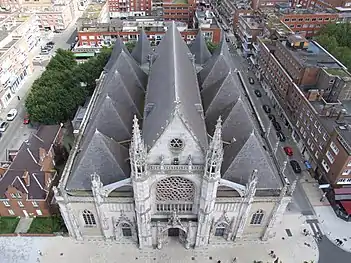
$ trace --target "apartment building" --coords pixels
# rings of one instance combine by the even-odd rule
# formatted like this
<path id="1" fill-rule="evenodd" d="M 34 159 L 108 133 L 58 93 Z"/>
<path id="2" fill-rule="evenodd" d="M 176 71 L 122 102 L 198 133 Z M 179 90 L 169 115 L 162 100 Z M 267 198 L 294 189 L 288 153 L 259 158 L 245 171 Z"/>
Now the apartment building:
<path id="1" fill-rule="evenodd" d="M 312 8 L 302 8 L 278 7 L 277 10 L 279 14 L 281 21 L 283 22 L 291 28 L 291 30 L 297 33 L 306 37 L 312 37 L 318 34 L 318 33 L 323 26 L 329 23 L 338 21 L 339 15 L 336 10 L 329 8 L 322 8 L 318 7 Z"/>
<path id="2" fill-rule="evenodd" d="M 45 216 L 49 216 L 53 209 L 51 202 L 53 197 L 52 186 L 58 180 L 57 173 L 54 169 L 55 161 L 55 148 L 61 147 L 62 141 L 62 128 L 58 125 L 53 125 L 49 126 L 41 126 L 38 131 L 29 138 L 29 140 L 23 143 L 18 151 L 12 152 L 9 161 L 0 162 L 0 216 L 18 216 L 22 217 Z"/>
<path id="3" fill-rule="evenodd" d="M 13 12 L 17 12 L 35 14 L 37 17 L 38 26 L 42 29 L 49 30 L 62 30 L 66 28 L 71 22 L 75 16 L 77 10 L 79 10 L 79 4 L 74 0 L 20 0 L 16 1 L 8 0 L 2 0 L 7 7 L 9 11 Z M 84 5 L 80 7 L 80 9 L 85 6 Z"/>
<path id="4" fill-rule="evenodd" d="M 103 46 L 110 46 L 118 34 L 124 42 L 133 41 L 137 41 L 140 30 L 143 29 L 151 42 L 151 44 L 156 45 L 160 42 L 166 31 L 169 24 L 162 19 L 155 17 L 148 16 L 146 17 L 139 17 L 133 20 L 113 20 L 109 23 L 100 23 L 88 21 L 80 20 L 77 30 L 78 36 L 78 45 L 77 50 L 82 49 L 86 50 L 90 48 L 100 48 Z M 213 19 L 211 24 L 207 20 L 205 24 L 202 24 L 200 18 L 198 26 L 202 31 L 206 40 L 216 43 L 219 43 L 221 38 L 221 30 Z M 199 29 L 189 29 L 188 24 L 179 22 L 177 22 L 176 24 L 184 40 L 189 43 L 196 38 L 197 33 Z"/>
<path id="5" fill-rule="evenodd" d="M 261 9 L 273 8 L 274 9 L 276 5 L 283 4 L 289 4 L 290 2 L 290 0 L 252 0 L 251 5 L 252 9 L 256 10 Z"/>
<path id="6" fill-rule="evenodd" d="M 244 56 L 250 56 L 252 53 L 253 43 L 255 43 L 257 39 L 257 36 L 259 36 L 263 34 L 264 25 L 264 21 L 262 17 L 258 15 L 243 15 L 239 17 L 239 25 L 237 29 L 238 35 L 240 39 L 243 51 Z"/>
<path id="7" fill-rule="evenodd" d="M 291 2 L 293 7 L 298 6 L 305 7 L 303 8 L 318 7 L 327 7 L 327 8 L 331 7 L 335 7 L 350 8 L 351 6 L 351 0 L 292 0 L 292 2 Z"/>
<path id="8" fill-rule="evenodd" d="M 350 115 L 344 112 L 351 99 L 351 76 L 343 65 L 315 42 L 309 41 L 298 35 L 292 35 L 283 40 L 271 40 L 258 38 L 258 59 L 259 76 L 265 89 L 284 120 L 284 123 L 288 128 L 299 147 L 305 158 L 311 165 L 313 170 L 320 176 L 328 179 L 328 173 L 332 163 L 327 164 L 329 168 L 326 168 L 327 151 L 334 131 L 340 126 L 340 116 Z M 337 178 L 342 175 L 341 169 L 333 167 L 333 171 L 340 170 L 339 175 L 332 175 Z"/>
<path id="9" fill-rule="evenodd" d="M 33 68 L 31 52 L 39 42 L 40 38 L 40 34 L 35 15 L 22 15 L 18 14 L 2 15 L 0 13 L 0 108 L 6 108 L 12 99 L 16 96 L 16 92 L 20 89 L 25 80 L 26 76 L 31 75 Z"/>
<path id="10" fill-rule="evenodd" d="M 129 1 L 125 0 L 108 0 L 108 3 L 110 18 L 125 18 L 131 16 L 143 16 L 150 15 L 151 13 L 152 5 L 152 1 L 150 0 L 133 0 Z"/>
<path id="11" fill-rule="evenodd" d="M 246 0 L 236 1 L 235 2 L 230 0 L 222 0 L 217 8 L 218 11 L 221 16 L 227 21 L 229 25 L 233 27 L 234 31 L 237 29 L 239 21 L 239 17 L 242 16 L 249 15 L 253 15 L 254 11 L 250 6 L 250 2 Z"/>
<path id="12" fill-rule="evenodd" d="M 190 26 L 192 23 L 194 15 L 196 8 L 196 1 L 192 0 L 163 0 L 163 17 L 165 21 L 176 21 L 186 23 Z"/>

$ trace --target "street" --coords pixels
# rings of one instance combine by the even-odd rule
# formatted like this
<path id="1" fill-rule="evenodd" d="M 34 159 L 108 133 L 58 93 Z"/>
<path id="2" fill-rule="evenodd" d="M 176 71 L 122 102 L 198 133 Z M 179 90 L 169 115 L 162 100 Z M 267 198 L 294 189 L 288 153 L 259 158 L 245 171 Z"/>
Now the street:
<path id="1" fill-rule="evenodd" d="M 22 85 L 22 87 L 18 90 L 14 99 L 10 103 L 7 108 L 2 110 L 0 114 L 0 118 L 6 121 L 6 116 L 8 111 L 13 108 L 17 109 L 18 113 L 15 119 L 9 122 L 9 126 L 6 131 L 2 133 L 0 140 L 0 149 L 2 150 L 0 154 L 0 160 L 5 162 L 7 150 L 17 150 L 26 139 L 28 139 L 31 134 L 36 130 L 29 125 L 23 124 L 23 119 L 26 113 L 24 107 L 26 95 L 27 95 L 33 83 L 42 73 L 45 69 L 42 65 L 34 66 L 33 74 L 29 75 Z M 61 33 L 51 35 L 51 37 L 43 36 L 41 42 L 38 46 L 34 51 L 33 58 L 40 53 L 40 47 L 45 45 L 46 42 L 51 41 L 55 42 L 55 46 L 51 52 L 51 56 L 54 55 L 55 50 L 59 48 L 65 49 L 69 48 L 75 37 L 75 23 L 74 20 L 67 29 Z M 20 100 L 16 99 L 19 95 Z"/>

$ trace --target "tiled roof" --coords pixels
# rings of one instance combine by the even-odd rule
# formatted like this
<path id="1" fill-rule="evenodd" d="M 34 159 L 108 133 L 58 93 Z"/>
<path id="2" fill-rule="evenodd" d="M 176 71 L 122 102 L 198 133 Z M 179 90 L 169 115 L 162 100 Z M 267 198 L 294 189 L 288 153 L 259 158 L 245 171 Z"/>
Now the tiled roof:
<path id="1" fill-rule="evenodd" d="M 144 31 L 142 29 L 139 35 L 138 41 L 131 54 L 134 59 L 141 65 L 146 63 L 148 62 L 149 54 L 151 54 L 152 50 L 150 43 L 147 36 Z"/>
<path id="2" fill-rule="evenodd" d="M 193 43 L 192 43 L 190 47 L 190 51 L 195 55 L 195 58 L 196 64 L 200 64 L 201 65 L 205 63 L 211 56 L 211 54 L 208 49 L 207 46 L 206 42 L 204 38 L 201 30 L 199 30 L 197 35 Z"/>

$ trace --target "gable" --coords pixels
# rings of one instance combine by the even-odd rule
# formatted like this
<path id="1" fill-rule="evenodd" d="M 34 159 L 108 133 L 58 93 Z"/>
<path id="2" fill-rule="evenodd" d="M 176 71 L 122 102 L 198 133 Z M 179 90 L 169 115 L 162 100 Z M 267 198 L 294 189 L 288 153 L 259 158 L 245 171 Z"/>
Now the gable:
<path id="1" fill-rule="evenodd" d="M 161 160 L 161 155 L 163 155 L 164 160 L 164 164 L 172 164 L 174 158 L 179 158 L 179 164 L 188 164 L 188 158 L 191 154 L 193 164 L 204 164 L 205 156 L 197 140 L 193 136 L 184 123 L 179 115 L 175 114 L 170 122 L 167 127 L 164 127 L 164 131 L 160 135 L 157 140 L 153 143 L 153 147 L 149 149 L 147 162 L 150 164 L 160 164 Z M 171 150 L 170 143 L 172 139 L 180 139 L 183 143 L 183 148 L 180 150 Z"/>

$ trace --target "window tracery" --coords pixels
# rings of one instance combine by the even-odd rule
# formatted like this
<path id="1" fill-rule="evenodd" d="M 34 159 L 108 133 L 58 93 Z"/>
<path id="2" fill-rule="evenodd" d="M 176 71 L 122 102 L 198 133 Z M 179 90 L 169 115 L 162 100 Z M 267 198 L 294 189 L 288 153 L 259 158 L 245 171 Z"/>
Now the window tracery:
<path id="1" fill-rule="evenodd" d="M 260 225 L 262 222 L 264 215 L 264 213 L 262 209 L 261 209 L 257 211 L 252 215 L 251 219 L 250 224 L 255 225 Z"/>
<path id="2" fill-rule="evenodd" d="M 183 149 L 184 145 L 184 144 L 183 140 L 182 140 L 178 138 L 175 138 L 171 139 L 171 140 L 169 144 L 169 147 L 173 150 L 179 150 Z"/>
<path id="3" fill-rule="evenodd" d="M 96 226 L 96 222 L 93 212 L 92 214 L 89 210 L 85 209 L 82 214 L 85 225 L 85 226 L 89 227 Z"/>
<path id="4" fill-rule="evenodd" d="M 169 177 L 167 178 L 162 180 L 157 183 L 156 188 L 156 200 L 161 202 L 168 201 L 180 201 L 191 202 L 194 200 L 195 190 L 194 184 L 189 180 L 181 177 Z"/>

